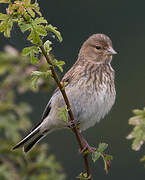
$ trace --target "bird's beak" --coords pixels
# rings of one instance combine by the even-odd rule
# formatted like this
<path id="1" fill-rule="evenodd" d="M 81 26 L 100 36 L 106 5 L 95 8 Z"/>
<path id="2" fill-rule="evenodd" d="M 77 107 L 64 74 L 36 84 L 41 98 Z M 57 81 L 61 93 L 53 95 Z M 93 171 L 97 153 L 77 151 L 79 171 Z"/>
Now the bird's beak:
<path id="1" fill-rule="evenodd" d="M 109 55 L 114 55 L 118 53 L 111 47 L 110 46 L 108 50 L 107 51 L 108 56 Z"/>

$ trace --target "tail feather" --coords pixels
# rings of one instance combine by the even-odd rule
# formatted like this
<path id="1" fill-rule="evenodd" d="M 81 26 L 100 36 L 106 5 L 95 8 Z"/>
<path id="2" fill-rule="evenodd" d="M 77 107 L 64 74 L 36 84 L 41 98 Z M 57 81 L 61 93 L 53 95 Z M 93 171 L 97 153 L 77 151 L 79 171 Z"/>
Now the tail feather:
<path id="1" fill-rule="evenodd" d="M 41 141 L 39 140 L 45 136 L 43 135 L 39 135 L 39 136 L 34 139 L 34 140 L 23 146 L 23 150 L 25 153 L 29 151 L 38 141 Z"/>
<path id="2" fill-rule="evenodd" d="M 40 131 L 40 126 L 38 127 L 34 130 L 22 140 L 12 148 L 12 150 L 19 149 L 17 148 L 23 147 L 23 151 L 26 152 L 28 152 L 39 140 L 45 136 L 45 134 L 42 134 Z"/>

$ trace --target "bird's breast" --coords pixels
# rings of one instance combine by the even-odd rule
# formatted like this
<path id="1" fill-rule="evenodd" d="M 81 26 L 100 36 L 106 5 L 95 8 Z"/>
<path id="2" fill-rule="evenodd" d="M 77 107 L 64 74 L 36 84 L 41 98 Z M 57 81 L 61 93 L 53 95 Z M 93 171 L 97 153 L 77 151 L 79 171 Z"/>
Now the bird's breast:
<path id="1" fill-rule="evenodd" d="M 94 82 L 95 81 L 93 80 L 98 78 L 91 79 L 88 83 L 88 81 L 87 77 L 82 77 L 78 82 L 76 86 L 72 87 L 73 88 L 77 90 L 71 90 L 75 93 L 70 93 L 71 95 L 71 97 L 69 97 L 71 104 L 73 108 L 73 113 L 80 122 L 80 126 L 81 130 L 84 130 L 92 126 L 94 126 L 95 123 L 100 121 L 100 119 L 104 117 L 110 110 L 114 103 L 115 99 L 115 95 L 116 95 L 115 91 L 114 82 L 112 79 L 110 82 L 109 78 L 107 81 L 105 78 L 107 77 L 102 77 L 104 78 L 104 83 L 99 83 L 99 85 Z"/>
<path id="2" fill-rule="evenodd" d="M 84 130 L 89 128 L 90 127 L 95 125 L 95 123 L 100 121 L 100 119 L 104 117 L 110 110 L 114 103 L 115 99 L 115 95 L 114 78 L 113 74 L 111 74 L 105 73 L 105 74 L 101 76 L 100 74 L 94 74 L 90 76 L 89 74 L 84 75 L 79 78 L 78 78 L 66 86 L 65 90 L 69 100 L 74 117 L 74 118 L 80 122 L 80 126 L 81 130 Z M 50 113 L 51 115 L 52 113 L 51 118 L 54 124 L 56 124 L 56 119 L 58 123 L 62 124 L 65 122 L 57 118 L 57 114 L 56 109 L 58 107 L 63 107 L 65 104 L 64 100 L 60 92 L 61 91 L 57 91 L 53 96 L 51 100 L 51 105 L 52 109 Z"/>

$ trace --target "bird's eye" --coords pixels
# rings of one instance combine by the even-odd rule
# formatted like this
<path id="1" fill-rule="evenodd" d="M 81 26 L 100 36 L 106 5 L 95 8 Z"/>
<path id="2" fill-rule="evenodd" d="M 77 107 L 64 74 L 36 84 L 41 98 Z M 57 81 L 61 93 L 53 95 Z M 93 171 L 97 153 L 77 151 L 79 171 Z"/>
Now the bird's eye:
<path id="1" fill-rule="evenodd" d="M 96 46 L 96 49 L 99 50 L 102 48 L 100 46 Z"/>

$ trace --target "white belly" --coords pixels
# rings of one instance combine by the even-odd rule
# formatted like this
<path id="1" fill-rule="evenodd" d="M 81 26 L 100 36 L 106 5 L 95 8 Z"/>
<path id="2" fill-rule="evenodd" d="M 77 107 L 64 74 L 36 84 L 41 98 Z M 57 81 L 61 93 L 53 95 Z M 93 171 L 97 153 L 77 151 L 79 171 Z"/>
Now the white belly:
<path id="1" fill-rule="evenodd" d="M 80 122 L 80 128 L 82 131 L 89 128 L 89 127 L 94 126 L 95 123 L 100 121 L 100 119 L 104 117 L 110 110 L 114 103 L 115 99 L 115 94 L 109 93 L 107 87 L 104 87 L 104 90 L 97 91 L 91 92 L 83 92 L 83 89 L 81 93 L 80 92 L 80 97 L 78 97 L 79 101 L 79 104 L 76 104 L 77 109 L 76 107 L 74 110 L 74 114 L 77 114 L 77 118 Z"/>
<path id="2" fill-rule="evenodd" d="M 97 90 L 92 88 L 94 87 L 81 88 L 79 85 L 76 87 L 80 87 L 79 90 L 74 86 L 70 88 L 67 87 L 66 90 L 67 95 L 71 106 L 74 117 L 74 118 L 80 122 L 80 127 L 81 131 L 88 129 L 89 127 L 94 126 L 95 123 L 100 121 L 100 119 L 104 117 L 110 110 L 115 100 L 115 90 L 114 88 L 114 93 L 110 93 L 110 91 L 108 91 L 108 87 L 106 85 L 102 85 L 102 86 L 99 91 L 95 91 Z M 49 123 L 51 124 L 52 122 L 53 126 L 63 126 L 64 122 L 63 120 L 57 118 L 56 106 L 57 107 L 63 107 L 65 104 L 62 96 L 60 92 L 57 92 L 53 97 L 51 101 L 52 110 L 50 112 L 50 118 Z"/>

